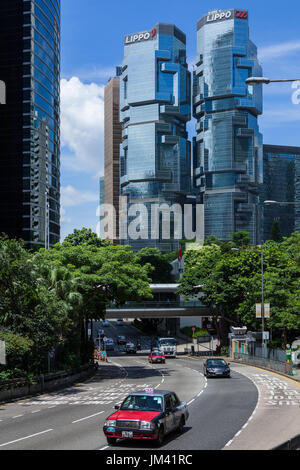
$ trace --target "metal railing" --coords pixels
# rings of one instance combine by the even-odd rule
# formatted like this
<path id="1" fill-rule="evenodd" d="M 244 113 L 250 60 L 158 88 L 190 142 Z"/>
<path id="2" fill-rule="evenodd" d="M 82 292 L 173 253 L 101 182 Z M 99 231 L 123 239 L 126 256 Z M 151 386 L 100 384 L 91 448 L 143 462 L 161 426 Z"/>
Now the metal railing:
<path id="1" fill-rule="evenodd" d="M 234 359 L 248 364 L 258 366 L 275 371 L 283 373 L 288 375 L 293 376 L 293 362 L 285 362 L 273 359 L 270 357 L 265 357 L 261 356 L 244 354 L 240 353 L 234 353 Z"/>
<path id="2" fill-rule="evenodd" d="M 158 309 L 166 309 L 189 308 L 207 308 L 202 302 L 198 301 L 186 301 L 188 302 L 182 301 L 147 301 L 143 302 L 128 302 L 122 306 L 118 306 L 113 303 L 107 308 L 110 309 L 115 308 L 122 309 L 149 309 L 153 308 Z"/>

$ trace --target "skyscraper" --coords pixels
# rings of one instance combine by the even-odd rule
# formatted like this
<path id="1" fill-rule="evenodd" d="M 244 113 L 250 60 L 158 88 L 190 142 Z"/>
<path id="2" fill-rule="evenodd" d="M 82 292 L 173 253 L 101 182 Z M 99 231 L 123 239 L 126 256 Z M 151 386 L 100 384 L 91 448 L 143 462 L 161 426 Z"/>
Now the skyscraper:
<path id="1" fill-rule="evenodd" d="M 261 189 L 261 201 L 269 200 L 281 202 L 296 202 L 300 203 L 300 148 L 296 147 L 269 145 L 264 145 L 264 184 Z M 300 205 L 289 205 L 285 204 L 281 205 L 264 205 L 263 241 L 270 239 L 272 225 L 274 220 L 278 221 L 280 230 L 282 236 L 289 237 L 293 232 L 300 231 Z"/>
<path id="2" fill-rule="evenodd" d="M 44 246 L 58 242 L 60 238 L 60 122 L 59 112 L 60 98 L 60 0 L 0 0 L 0 79 L 6 83 L 6 105 L 0 107 L 0 232 L 4 232 L 11 237 L 23 238 L 29 244 Z"/>
<path id="3" fill-rule="evenodd" d="M 194 153 L 193 163 L 195 184 L 198 190 L 199 202 L 204 204 L 204 214 L 205 236 L 213 235 L 225 240 L 229 238 L 233 232 L 241 230 L 249 232 L 252 244 L 259 241 L 259 211 L 258 202 L 259 186 L 263 180 L 262 136 L 259 132 L 257 118 L 262 112 L 262 88 L 246 86 L 245 81 L 249 76 L 262 76 L 262 71 L 257 59 L 257 49 L 249 39 L 248 11 L 235 10 L 216 11 L 207 14 L 197 24 L 197 60 L 193 84 L 193 113 L 197 120 L 196 135 L 193 144 Z"/>
<path id="4" fill-rule="evenodd" d="M 161 215 L 155 231 L 151 214 L 151 206 L 165 204 L 169 207 L 175 204 L 182 205 L 186 196 L 191 190 L 191 174 L 190 143 L 187 136 L 186 125 L 191 116 L 191 80 L 186 61 L 186 36 L 175 25 L 159 23 L 151 30 L 125 36 L 124 45 L 124 57 L 120 82 L 120 102 L 123 140 L 120 152 L 121 174 L 121 196 L 127 199 L 128 219 L 121 223 L 122 233 L 121 232 L 122 243 L 129 244 L 136 250 L 146 246 L 159 248 L 163 251 L 169 251 L 177 248 L 178 242 L 174 233 L 174 221 L 171 214 L 170 235 L 165 237 L 162 231 L 163 220 Z M 141 214 L 140 222 L 137 226 L 143 236 L 134 238 L 128 232 L 131 222 L 130 209 L 133 204 L 142 204 L 147 212 Z"/>
<path id="5" fill-rule="evenodd" d="M 113 225 L 111 230 L 114 235 L 111 241 L 119 242 L 119 209 L 120 187 L 120 145 L 122 141 L 122 126 L 120 120 L 120 82 L 119 75 L 121 72 L 119 67 L 116 68 L 117 76 L 110 79 L 105 88 L 104 93 L 104 126 L 105 142 L 104 183 L 104 203 L 113 206 L 115 210 L 116 218 L 112 221 Z"/>

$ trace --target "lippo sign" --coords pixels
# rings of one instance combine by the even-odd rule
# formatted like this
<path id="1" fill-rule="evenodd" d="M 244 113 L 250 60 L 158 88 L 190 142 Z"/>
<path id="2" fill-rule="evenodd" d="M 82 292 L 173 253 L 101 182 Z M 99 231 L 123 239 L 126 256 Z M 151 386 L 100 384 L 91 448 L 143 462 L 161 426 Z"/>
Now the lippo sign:
<path id="1" fill-rule="evenodd" d="M 225 20 L 231 18 L 233 15 L 233 11 L 231 10 L 227 10 L 229 11 L 218 11 L 210 12 L 207 16 L 207 21 L 208 23 L 211 22 Z"/>
<path id="2" fill-rule="evenodd" d="M 210 12 L 207 15 L 201 19 L 198 24 L 198 29 L 204 25 L 209 23 L 210 24 L 212 23 L 224 21 L 232 19 L 240 19 L 247 20 L 248 18 L 248 11 L 244 10 L 215 10 Z"/>
<path id="3" fill-rule="evenodd" d="M 130 35 L 125 36 L 125 40 L 124 41 L 125 45 L 130 45 L 135 43 L 147 41 L 156 37 L 157 31 L 155 27 L 150 31 L 147 31 Z"/>

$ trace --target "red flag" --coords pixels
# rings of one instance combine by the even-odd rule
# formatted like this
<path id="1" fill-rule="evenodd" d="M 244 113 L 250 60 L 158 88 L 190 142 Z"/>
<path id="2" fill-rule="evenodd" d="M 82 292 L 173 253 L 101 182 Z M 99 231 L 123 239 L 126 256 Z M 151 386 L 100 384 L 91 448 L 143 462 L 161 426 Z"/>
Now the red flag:
<path id="1" fill-rule="evenodd" d="M 180 247 L 180 252 L 178 256 L 178 261 L 181 262 L 182 260 L 182 251 Z"/>

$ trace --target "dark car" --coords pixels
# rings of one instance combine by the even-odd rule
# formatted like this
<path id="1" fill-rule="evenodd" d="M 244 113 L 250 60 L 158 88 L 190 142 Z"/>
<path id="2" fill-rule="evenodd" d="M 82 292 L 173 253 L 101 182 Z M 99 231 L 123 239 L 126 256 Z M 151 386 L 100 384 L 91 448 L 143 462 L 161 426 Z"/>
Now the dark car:
<path id="1" fill-rule="evenodd" d="M 153 364 L 154 363 L 161 363 L 165 364 L 165 357 L 163 352 L 158 350 L 152 350 L 148 358 L 148 361 Z"/>
<path id="2" fill-rule="evenodd" d="M 125 352 L 128 354 L 135 354 L 137 351 L 137 347 L 132 343 L 127 343 L 126 345 Z"/>
<path id="3" fill-rule="evenodd" d="M 109 445 L 114 445 L 118 439 L 133 439 L 154 440 L 156 444 L 161 445 L 166 435 L 175 430 L 182 432 L 189 416 L 189 414 L 186 403 L 180 401 L 175 393 L 171 391 L 159 391 L 151 389 L 148 389 L 130 394 L 123 402 L 121 406 L 115 406 L 116 412 L 109 416 L 104 424 L 103 430 Z"/>
<path id="4" fill-rule="evenodd" d="M 126 345 L 127 343 L 126 337 L 125 336 L 121 336 L 121 335 L 117 337 L 117 344 L 120 345 Z"/>
<path id="5" fill-rule="evenodd" d="M 203 370 L 204 368 L 204 375 L 207 377 L 230 377 L 230 367 L 228 363 L 223 359 L 219 358 L 216 358 L 212 359 L 207 359 L 204 363 Z"/>

